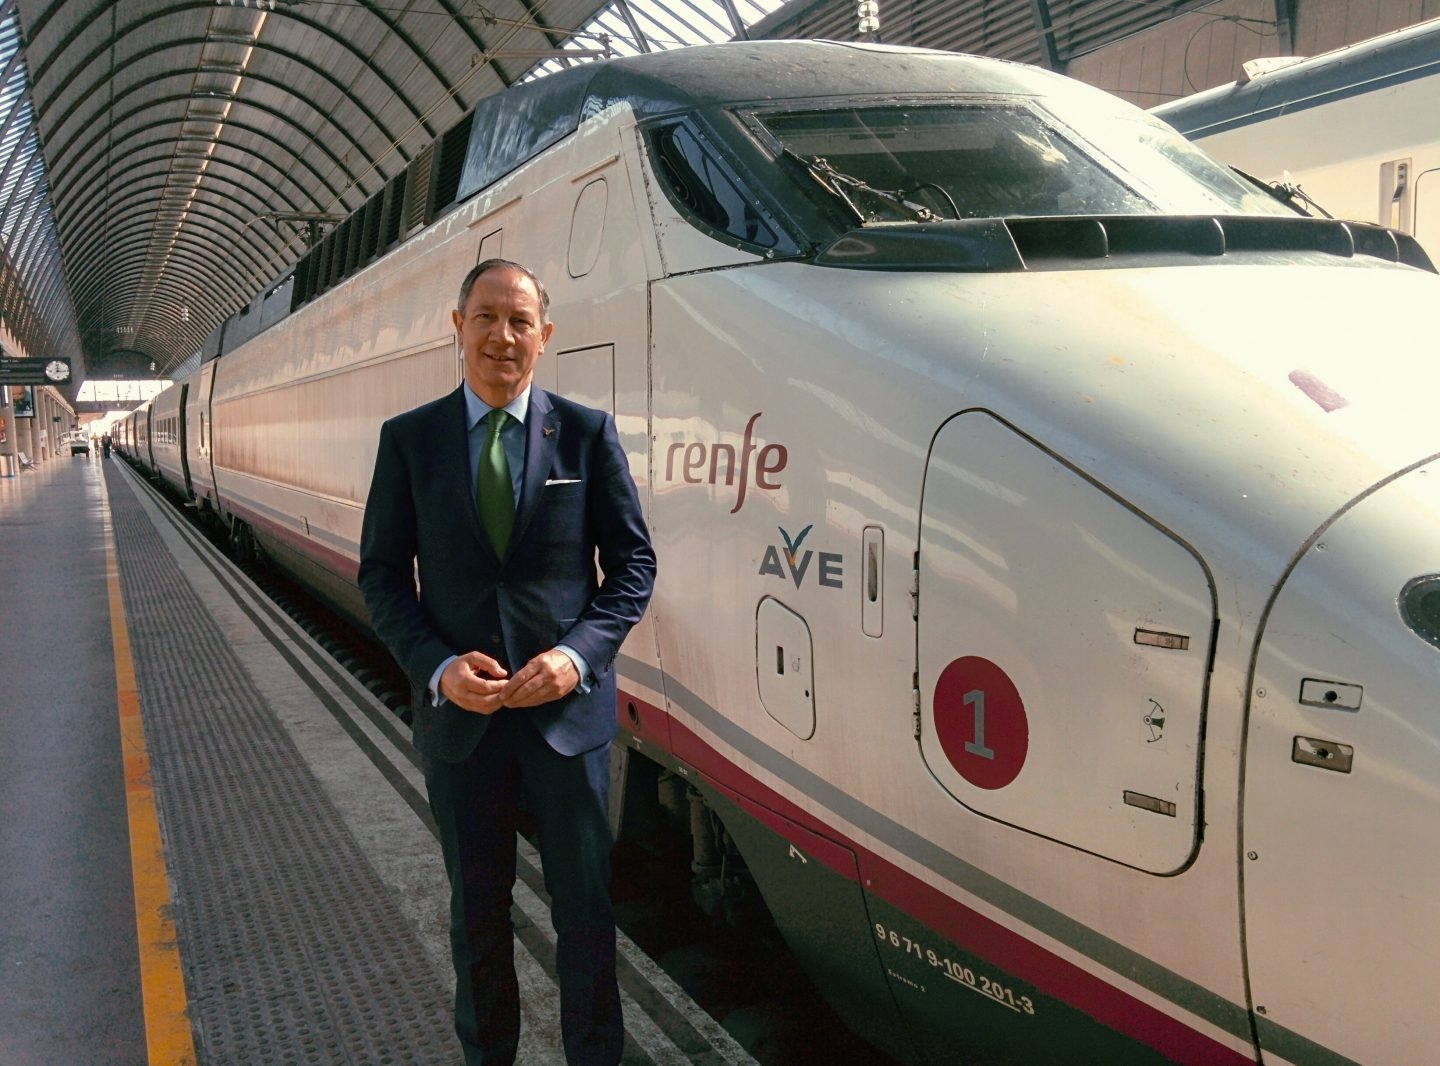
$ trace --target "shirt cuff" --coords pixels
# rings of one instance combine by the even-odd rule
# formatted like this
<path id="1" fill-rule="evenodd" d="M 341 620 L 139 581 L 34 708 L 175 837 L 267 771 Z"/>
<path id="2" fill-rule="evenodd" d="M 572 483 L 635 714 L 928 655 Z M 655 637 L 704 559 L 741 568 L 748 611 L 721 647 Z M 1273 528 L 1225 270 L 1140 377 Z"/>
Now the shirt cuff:
<path id="1" fill-rule="evenodd" d="M 591 689 L 593 682 L 590 669 L 586 660 L 579 652 L 565 644 L 557 644 L 556 650 L 561 651 L 570 659 L 576 668 L 579 680 L 576 690 L 583 694 L 588 693 Z"/>
<path id="2" fill-rule="evenodd" d="M 438 707 L 448 702 L 447 698 L 441 695 L 439 688 L 440 679 L 444 671 L 458 656 L 452 654 L 439 665 L 431 677 L 427 693 L 430 698 L 433 707 Z"/>

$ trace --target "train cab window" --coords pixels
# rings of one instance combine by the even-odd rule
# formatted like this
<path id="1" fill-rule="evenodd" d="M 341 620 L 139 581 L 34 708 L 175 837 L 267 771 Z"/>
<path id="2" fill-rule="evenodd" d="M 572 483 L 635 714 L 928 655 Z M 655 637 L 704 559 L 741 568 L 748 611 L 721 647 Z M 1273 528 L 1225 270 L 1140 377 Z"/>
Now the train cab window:
<path id="1" fill-rule="evenodd" d="M 1240 177 L 1234 171 L 1218 162 L 1171 128 L 1149 118 L 1127 118 L 1119 120 L 1120 132 L 1114 139 L 1118 161 L 1162 193 L 1182 184 L 1188 189 L 1203 188 L 1226 213 L 1277 215 L 1292 215 L 1300 212 Z"/>
<path id="2" fill-rule="evenodd" d="M 706 226 L 744 244 L 764 249 L 776 249 L 782 242 L 778 232 L 760 213 L 754 196 L 747 193 L 729 170 L 692 130 L 680 123 L 655 129 L 651 136 L 657 163 L 668 192 L 677 205 Z"/>
<path id="3" fill-rule="evenodd" d="M 1152 210 L 1173 214 L 1238 214 L 1294 217 L 1296 210 L 1242 178 L 1153 116 L 1137 112 L 1109 94 L 1082 93 L 1047 99 L 1046 107 L 1052 110 L 1056 121 L 1071 129 L 1083 129 L 1089 149 L 1113 171 L 1120 173 L 1154 205 Z"/>
<path id="4" fill-rule="evenodd" d="M 862 223 L 947 219 L 1128 213 L 1146 210 L 1144 199 L 1027 108 L 983 103 L 951 102 L 900 108 L 892 104 L 755 115 L 754 120 L 783 156 L 802 165 L 815 182 L 845 203 Z"/>
<path id="5" fill-rule="evenodd" d="M 1200 152 L 1186 153 L 1161 135 L 1168 129 L 1156 121 L 1145 128 L 1155 136 L 1140 138 L 1133 122 L 1125 131 L 1129 145 L 1110 144 L 1122 136 L 1118 122 L 1103 123 L 1107 141 L 1100 145 L 1089 135 L 1096 122 L 1074 123 L 1030 103 L 968 98 L 900 106 L 891 101 L 800 111 L 770 112 L 758 110 L 744 117 L 747 124 L 778 161 L 786 161 L 802 185 L 825 190 L 863 224 L 956 219 L 1256 211 L 1272 212 L 1261 194 L 1243 197 L 1238 182 Z"/>

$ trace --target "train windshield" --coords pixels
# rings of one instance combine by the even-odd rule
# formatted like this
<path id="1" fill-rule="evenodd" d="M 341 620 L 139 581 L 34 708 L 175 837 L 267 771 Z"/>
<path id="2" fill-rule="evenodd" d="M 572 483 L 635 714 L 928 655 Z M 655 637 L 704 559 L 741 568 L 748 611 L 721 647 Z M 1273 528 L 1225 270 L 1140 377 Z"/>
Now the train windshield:
<path id="1" fill-rule="evenodd" d="M 1085 110 L 1082 136 L 1066 133 L 1066 122 L 1027 106 L 986 101 L 898 106 L 894 103 L 819 110 L 750 113 L 747 123 L 778 156 L 789 161 L 844 204 L 862 223 L 1005 217 L 1137 214 L 1294 214 L 1267 195 L 1241 181 L 1167 127 L 1143 115 Z"/>
<path id="2" fill-rule="evenodd" d="M 1295 216 L 1296 210 L 1276 196 L 1256 186 L 1204 152 L 1171 127 L 1140 110 L 1106 99 L 1102 108 L 1065 101 L 1065 117 L 1085 131 L 1090 144 L 1145 190 L 1157 209 L 1173 214 L 1197 214 L 1208 213 Z"/>

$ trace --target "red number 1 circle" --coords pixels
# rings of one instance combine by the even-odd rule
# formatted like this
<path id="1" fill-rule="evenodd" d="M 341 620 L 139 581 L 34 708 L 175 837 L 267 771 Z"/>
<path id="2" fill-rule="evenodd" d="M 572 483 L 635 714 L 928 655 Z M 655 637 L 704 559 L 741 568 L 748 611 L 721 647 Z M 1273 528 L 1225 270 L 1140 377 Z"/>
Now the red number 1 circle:
<path id="1" fill-rule="evenodd" d="M 982 657 L 966 656 L 952 661 L 942 672 L 935 686 L 933 702 L 936 732 L 943 751 L 954 769 L 970 784 L 989 791 L 1009 785 L 1021 772 L 1028 750 L 1028 723 L 1022 699 L 1012 681 L 999 666 Z"/>

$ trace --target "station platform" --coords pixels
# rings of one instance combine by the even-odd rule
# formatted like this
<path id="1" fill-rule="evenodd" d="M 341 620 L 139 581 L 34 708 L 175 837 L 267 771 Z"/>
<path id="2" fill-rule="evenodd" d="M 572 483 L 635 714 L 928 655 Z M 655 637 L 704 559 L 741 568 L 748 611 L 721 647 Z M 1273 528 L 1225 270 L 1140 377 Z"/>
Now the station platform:
<path id="1" fill-rule="evenodd" d="M 117 458 L 55 458 L 0 481 L 0 1063 L 10 1066 L 140 1064 L 456 1064 L 461 1058 L 451 1029 L 447 886 L 417 762 L 402 724 Z M 755 1061 L 621 932 L 620 976 L 626 1021 L 625 1064 L 748 1063 Z M 515 917 L 524 1018 L 521 1063 L 561 1064 L 554 948 L 537 855 L 523 838 Z"/>

